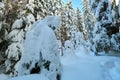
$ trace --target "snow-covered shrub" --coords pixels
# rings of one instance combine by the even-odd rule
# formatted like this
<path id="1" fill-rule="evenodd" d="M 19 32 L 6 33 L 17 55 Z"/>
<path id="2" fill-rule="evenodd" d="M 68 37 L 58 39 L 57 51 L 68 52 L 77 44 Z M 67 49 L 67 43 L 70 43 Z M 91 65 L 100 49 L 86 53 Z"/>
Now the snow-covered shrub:
<path id="1" fill-rule="evenodd" d="M 36 22 L 32 25 L 32 28 L 26 33 L 26 37 L 24 47 L 23 53 L 22 53 L 20 61 L 16 64 L 15 69 L 15 75 L 22 75 L 38 73 L 42 73 L 46 76 L 51 80 L 57 80 L 55 79 L 60 78 L 61 74 L 61 65 L 60 61 L 59 56 L 60 55 L 58 50 L 59 46 L 58 48 L 58 43 L 57 39 L 53 30 L 55 30 L 55 28 L 56 28 L 60 25 L 60 21 L 58 17 L 52 16 L 48 17 L 43 20 L 40 20 Z"/>
<path id="2" fill-rule="evenodd" d="M 63 51 L 64 54 L 62 55 L 74 54 L 75 52 L 80 50 L 80 46 L 85 46 L 83 47 L 87 49 L 85 50 L 87 50 L 89 46 L 87 46 L 86 42 L 88 41 L 85 41 L 83 32 L 79 32 L 76 26 L 74 25 L 72 25 L 70 31 L 70 36 L 69 40 L 66 40 L 64 44 Z"/>
<path id="3" fill-rule="evenodd" d="M 63 55 L 73 54 L 74 52 L 74 46 L 72 42 L 73 41 L 68 40 L 66 41 L 65 41 L 63 49 L 63 53 L 65 53 Z"/>

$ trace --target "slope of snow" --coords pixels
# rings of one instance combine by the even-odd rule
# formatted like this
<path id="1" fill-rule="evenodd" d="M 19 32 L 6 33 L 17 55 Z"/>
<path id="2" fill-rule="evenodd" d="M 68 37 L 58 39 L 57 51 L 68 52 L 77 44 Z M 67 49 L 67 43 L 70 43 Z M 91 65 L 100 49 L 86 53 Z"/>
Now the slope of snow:
<path id="1" fill-rule="evenodd" d="M 7 80 L 9 77 L 8 76 L 4 74 L 0 74 L 0 80 Z"/>
<path id="2" fill-rule="evenodd" d="M 68 54 L 68 56 L 65 56 L 61 57 L 61 60 L 63 67 L 62 77 L 61 80 L 119 80 L 120 78 L 120 61 L 119 57 L 102 56 L 89 56 L 88 54 L 84 54 L 80 53 L 85 51 L 85 49 L 83 50 L 79 50 L 82 51 L 74 54 Z M 41 80 L 48 80 L 45 76 L 38 74 L 33 74 L 35 75 L 20 76 L 15 78 L 7 79 L 10 80 L 36 80 L 34 79 Z M 5 80 L 9 77 L 7 76 L 2 74 L 1 76 L 0 74 L 0 80 Z M 83 47 L 80 48 L 83 49 Z M 78 55 L 75 55 L 76 54 Z"/>
<path id="3" fill-rule="evenodd" d="M 120 67 L 120 59 L 115 57 L 101 56 L 95 57 L 97 56 L 90 56 L 86 55 L 85 57 L 85 55 L 81 56 L 82 55 L 80 51 L 79 53 L 75 53 L 79 56 L 77 56 L 73 54 L 70 55 L 66 57 L 62 57 L 61 60 L 63 67 L 62 80 L 119 80 L 120 78 L 120 69 L 117 67 Z"/>
<path id="4" fill-rule="evenodd" d="M 8 79 L 9 80 L 49 80 L 49 79 L 45 77 L 45 76 L 41 74 L 42 75 L 38 74 L 33 74 L 31 75 L 21 76 Z"/>

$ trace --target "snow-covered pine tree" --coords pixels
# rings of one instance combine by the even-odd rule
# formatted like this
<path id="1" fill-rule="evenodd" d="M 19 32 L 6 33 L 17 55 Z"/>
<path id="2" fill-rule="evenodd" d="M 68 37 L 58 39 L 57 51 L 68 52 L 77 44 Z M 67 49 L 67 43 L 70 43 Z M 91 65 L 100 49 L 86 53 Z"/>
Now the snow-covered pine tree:
<path id="1" fill-rule="evenodd" d="M 93 39 L 92 49 L 95 54 L 96 55 L 97 55 L 101 52 L 109 52 L 110 45 L 109 38 L 107 35 L 106 30 L 103 26 L 102 28 L 102 24 L 100 22 L 96 22 L 95 26 L 94 27 L 93 33 L 93 37 L 92 41 Z"/>
<path id="2" fill-rule="evenodd" d="M 12 20 L 10 21 L 11 22 L 7 21 L 7 17 L 11 17 L 7 15 L 9 14 L 8 12 L 6 15 L 7 10 L 6 12 L 6 7 L 10 8 L 9 7 L 8 5 L 7 7 L 5 2 L 3 2 L 3 0 L 0 2 L 0 68 L 2 65 L 2 72 L 5 73 L 5 62 L 7 58 L 7 56 L 5 54 L 6 48 L 7 50 L 9 43 L 9 39 L 8 41 L 7 37 L 11 29 L 11 26 L 10 26 L 12 22 Z M 11 13 L 13 12 L 9 12 Z M 14 15 L 16 15 L 15 13 Z M 14 18 L 13 19 L 14 21 Z"/>
<path id="3" fill-rule="evenodd" d="M 96 49 L 95 51 L 97 50 L 97 52 L 104 52 L 105 51 L 105 52 L 109 52 L 110 50 L 116 50 L 116 51 L 119 51 L 119 48 L 118 47 L 116 47 L 116 49 L 114 47 L 116 46 L 113 47 L 113 45 L 117 44 L 117 46 L 119 46 L 120 43 L 119 42 L 115 42 L 114 40 L 118 40 L 118 37 L 116 37 L 117 39 L 115 39 L 113 40 L 112 36 L 114 34 L 114 36 L 119 34 L 118 32 L 119 32 L 119 27 L 118 24 L 120 24 L 117 22 L 118 21 L 118 8 L 117 8 L 116 2 L 117 0 L 101 0 L 101 1 L 100 0 L 90 0 L 91 7 L 92 9 L 91 9 L 93 13 L 94 13 L 96 20 L 96 23 L 94 28 L 94 32 L 93 32 L 94 38 L 93 38 L 93 43 L 94 43 Z M 97 41 L 96 41 L 96 37 L 99 35 L 99 36 L 101 36 L 101 38 L 97 39 Z M 96 37 L 95 37 L 95 34 L 96 34 Z M 112 39 L 112 41 L 110 39 Z M 114 41 L 113 43 L 112 41 Z M 96 32 L 94 33 L 94 32 Z M 103 33 L 105 33 L 103 34 Z M 116 43 L 114 44 L 114 43 Z M 97 27 L 98 26 L 98 27 Z M 95 41 L 94 40 L 95 40 Z M 111 43 L 112 43 L 112 44 Z M 114 49 L 113 48 L 114 48 Z"/>
<path id="4" fill-rule="evenodd" d="M 81 32 L 83 32 L 84 38 L 84 39 L 88 39 L 86 37 L 87 33 L 84 22 L 84 17 L 80 10 L 80 9 L 77 8 L 76 12 L 76 16 L 75 25 L 79 28 L 77 29 Z"/>
<path id="5" fill-rule="evenodd" d="M 16 17 L 15 15 L 14 19 L 10 18 L 14 22 L 8 22 L 10 21 L 6 19 L 6 14 L 5 17 L 4 21 L 9 23 L 11 26 L 10 25 L 9 35 L 7 35 L 7 38 L 9 45 L 6 46 L 8 47 L 6 51 L 5 51 L 7 58 L 6 62 L 5 60 L 6 69 L 6 73 L 11 74 L 11 76 L 15 76 L 17 73 L 14 72 L 16 63 L 20 60 L 21 56 L 22 51 L 23 53 L 23 48 L 25 36 L 26 32 L 31 28 L 31 25 L 36 21 L 34 20 L 42 19 L 46 16 L 51 15 L 55 15 L 58 14 L 59 11 L 61 6 L 62 6 L 61 1 L 62 0 L 58 0 L 58 2 L 54 1 L 54 3 L 50 2 L 53 4 L 49 5 L 49 2 L 53 0 L 45 0 L 46 1 L 40 0 L 42 1 L 38 0 L 20 0 L 22 1 L 17 0 L 13 1 L 6 0 L 5 3 L 6 1 L 5 7 L 7 5 L 9 10 L 10 9 L 12 9 L 14 13 L 14 5 L 11 4 L 14 4 L 20 7 L 15 7 L 15 13 Z M 53 8 L 53 7 L 50 6 L 56 6 L 55 8 L 57 8 L 54 14 L 51 14 L 54 12 L 48 8 L 50 7 Z M 8 8 L 5 8 L 5 11 L 10 11 L 6 9 Z M 10 5 L 6 4 L 8 3 L 7 2 L 8 1 Z M 12 17 L 14 14 L 12 13 L 11 13 Z M 10 15 L 6 13 L 8 12 L 4 12 L 8 15 Z M 10 8 L 8 7 L 10 6 Z"/>
<path id="6" fill-rule="evenodd" d="M 95 17 L 94 17 L 90 7 L 89 1 L 88 0 L 84 0 L 82 1 L 83 5 L 83 9 L 84 21 L 85 27 L 87 30 L 87 35 L 86 36 L 90 41 L 91 43 L 91 39 L 93 36 L 92 35 L 92 31 L 96 20 Z"/>
<path id="7" fill-rule="evenodd" d="M 74 33 L 73 28 L 75 28 L 75 29 L 77 33 L 78 29 L 76 25 L 75 27 L 76 19 L 75 21 L 76 17 L 76 13 L 74 12 L 77 12 L 73 9 L 71 1 L 68 1 L 65 5 L 64 7 L 63 5 L 61 12 L 60 17 L 61 15 L 61 26 L 58 33 L 59 39 L 61 43 L 61 47 L 60 45 L 61 51 L 61 55 L 65 55 L 62 53 L 65 53 L 63 52 L 67 50 L 65 49 L 67 49 L 71 50 L 69 49 L 73 50 L 75 45 L 74 42 L 71 42 L 72 40 L 71 41 L 69 40 L 74 38 L 71 38 L 71 35 L 73 37 L 74 34 L 71 33 Z M 72 30 L 73 32 L 71 32 Z"/>
<path id="8" fill-rule="evenodd" d="M 34 12 L 34 15 L 36 20 L 45 18 L 46 16 L 55 15 L 59 15 L 59 11 L 61 10 L 62 5 L 62 1 L 60 0 L 33 0 L 32 3 L 33 4 L 34 4 L 33 8 Z"/>
<path id="9" fill-rule="evenodd" d="M 76 15 L 75 17 L 76 13 L 74 12 L 77 12 L 73 9 L 72 4 L 72 3 L 73 2 L 69 1 L 68 2 L 66 5 L 66 9 L 67 9 L 66 13 L 67 17 L 67 23 L 66 24 L 68 25 L 66 25 L 69 30 L 68 33 L 70 36 L 69 42 L 70 40 L 69 46 L 67 43 L 67 46 L 65 46 L 65 48 L 68 47 L 66 48 L 70 47 L 68 48 L 72 50 L 72 51 L 70 52 L 73 53 L 75 52 L 72 52 L 73 50 L 73 48 L 74 50 L 76 46 L 74 45 L 76 45 L 76 41 L 75 36 L 76 38 L 76 33 L 78 32 L 78 28 L 75 24 L 76 20 L 75 22 Z M 66 42 L 64 43 L 66 44 Z"/>
<path id="10" fill-rule="evenodd" d="M 30 28 L 31 24 L 33 24 L 35 21 L 34 16 L 29 12 L 28 11 L 30 10 L 26 9 L 26 10 L 23 9 L 27 6 L 25 4 L 27 4 L 27 1 L 26 3 L 22 5 L 21 4 L 25 2 L 23 1 L 19 2 L 18 0 L 17 2 L 15 1 L 16 2 L 12 1 L 9 3 L 14 4 L 17 6 L 18 6 L 20 7 L 15 7 L 16 6 L 12 5 L 11 6 L 13 10 L 13 13 L 14 11 L 14 6 L 15 8 L 15 12 L 17 10 L 18 13 L 15 13 L 16 15 L 17 16 L 13 18 L 15 19 L 9 18 L 13 20 L 11 21 L 15 21 L 13 23 L 11 22 L 10 24 L 11 26 L 9 34 L 7 35 L 7 39 L 9 42 L 9 44 L 7 50 L 6 49 L 5 53 L 7 57 L 6 61 L 5 62 L 6 69 L 6 73 L 13 75 L 14 75 L 14 69 L 15 69 L 14 67 L 18 61 L 19 61 L 21 57 L 21 53 L 23 52 L 23 45 L 25 37 L 25 35 L 26 31 Z M 13 14 L 12 12 L 9 16 L 12 15 L 10 16 L 14 16 L 14 13 Z"/>
<path id="11" fill-rule="evenodd" d="M 76 13 L 76 19 L 77 17 L 75 25 L 77 26 L 80 32 L 83 32 L 83 21 L 84 23 L 83 19 L 83 15 L 82 15 L 80 10 L 78 9 L 80 8 L 77 8 Z"/>
<path id="12" fill-rule="evenodd" d="M 8 42 L 7 38 L 9 27 L 10 26 L 6 23 L 2 22 L 0 22 L 0 65 L 4 65 L 4 63 L 6 59 L 5 52 L 7 48 L 9 43 L 8 44 L 9 40 Z"/>
<path id="13" fill-rule="evenodd" d="M 110 2 L 112 3 L 111 6 L 113 17 L 114 25 L 112 25 L 111 24 L 110 29 L 106 29 L 110 32 L 111 37 L 110 35 L 111 50 L 114 51 L 120 52 L 120 42 L 118 41 L 120 37 L 120 32 L 119 34 L 120 26 L 120 22 L 119 9 L 120 3 L 119 5 L 120 1 L 120 0 L 114 0 Z M 113 23 L 112 22 L 112 24 L 113 24 Z"/>
<path id="14" fill-rule="evenodd" d="M 106 18 L 105 20 L 106 17 L 103 15 L 107 15 L 103 12 L 107 12 L 107 7 L 109 10 L 108 5 L 108 1 L 102 1 L 104 0 L 100 1 L 94 0 L 96 1 L 94 1 L 90 4 L 93 4 L 91 6 L 93 7 L 91 7 L 93 11 L 97 21 L 96 22 L 95 27 L 94 25 L 93 38 L 93 45 L 94 45 L 92 49 L 95 53 L 97 55 L 98 52 L 102 52 L 107 51 L 105 52 L 109 51 L 109 45 L 110 47 L 109 39 L 107 35 L 106 30 L 103 26 L 105 23 Z M 99 6 L 94 6 L 95 4 Z M 99 35 L 100 38 L 98 38 Z M 103 18 L 105 19 L 102 19 Z"/>
<path id="15" fill-rule="evenodd" d="M 8 36 L 7 38 L 9 41 L 9 45 L 6 51 L 7 59 L 5 63 L 6 65 L 6 71 L 7 73 L 11 73 L 11 75 L 14 75 L 13 71 L 14 73 L 14 67 L 19 60 L 20 60 L 22 52 L 23 52 L 23 46 L 25 37 L 26 29 L 27 31 L 29 26 L 30 28 L 30 26 L 35 20 L 32 14 L 29 14 L 28 17 L 27 15 L 25 19 L 28 21 L 26 21 L 22 18 L 18 19 L 13 23 L 11 31 Z"/>
<path id="16" fill-rule="evenodd" d="M 115 21 L 115 19 L 118 19 L 119 15 L 119 11 L 118 7 L 119 9 L 118 2 L 119 4 L 118 0 L 112 0 L 110 1 L 111 5 L 112 15 Z"/>

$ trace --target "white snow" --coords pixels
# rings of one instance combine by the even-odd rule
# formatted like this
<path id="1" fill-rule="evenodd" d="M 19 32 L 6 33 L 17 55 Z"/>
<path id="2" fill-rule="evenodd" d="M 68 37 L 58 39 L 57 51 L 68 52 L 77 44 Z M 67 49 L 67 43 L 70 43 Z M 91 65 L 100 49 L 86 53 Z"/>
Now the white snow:
<path id="1" fill-rule="evenodd" d="M 13 24 L 12 26 L 12 30 L 17 28 L 18 29 L 22 27 L 23 20 L 22 19 L 17 19 Z"/>
<path id="2" fill-rule="evenodd" d="M 0 2 L 0 10 L 2 7 L 3 9 L 5 5 L 4 4 L 4 3 Z"/>
<path id="3" fill-rule="evenodd" d="M 50 80 L 44 76 L 45 75 L 39 74 L 33 74 L 31 75 L 21 76 L 8 79 L 6 80 Z"/>
<path id="4" fill-rule="evenodd" d="M 33 24 L 35 21 L 34 15 L 33 14 L 29 14 L 27 17 L 27 23 L 29 24 Z"/>
<path id="5" fill-rule="evenodd" d="M 119 80 L 120 78 L 120 61 L 119 57 L 117 58 L 118 57 L 102 56 L 90 56 L 86 54 L 87 55 L 81 55 L 82 51 L 81 51 L 77 53 L 76 54 L 78 55 L 72 54 L 68 54 L 68 56 L 65 56 L 61 57 L 61 60 L 63 67 L 62 77 L 61 80 Z M 48 79 L 43 75 L 39 74 L 33 74 L 35 75 L 31 75 L 21 76 L 17 77 L 8 79 L 9 80 L 37 80 L 35 79 L 40 80 L 50 80 Z M 5 80 L 9 77 L 3 74 L 1 75 L 0 76 L 1 77 L 0 80 Z M 84 51 L 83 52 L 84 54 Z"/>
<path id="6" fill-rule="evenodd" d="M 58 17 L 54 16 L 51 16 L 44 19 L 45 20 L 40 20 L 36 22 L 33 24 L 31 29 L 26 33 L 26 37 L 25 41 L 24 48 L 20 61 L 16 64 L 15 69 L 16 69 L 15 74 L 17 71 L 19 76 L 20 75 L 30 74 L 30 71 L 34 68 L 36 67 L 36 63 L 38 63 L 38 66 L 41 67 L 42 67 L 41 72 L 45 74 L 45 76 L 49 77 L 50 80 L 55 80 L 56 76 L 56 75 L 61 73 L 61 66 L 59 56 L 60 55 L 58 50 L 59 46 L 58 48 L 58 43 L 57 39 L 53 30 L 54 30 L 57 29 L 60 23 L 60 21 Z M 47 70 L 44 66 L 47 61 L 50 61 L 49 66 L 49 70 Z M 27 68 L 26 67 L 27 65 L 31 67 Z M 54 26 L 54 29 L 53 28 Z"/>
<path id="7" fill-rule="evenodd" d="M 62 80 L 119 80 L 120 78 L 120 69 L 117 67 L 120 67 L 120 62 L 119 64 L 120 59 L 119 58 L 104 56 L 100 56 L 98 57 L 85 55 L 81 56 L 82 55 L 81 53 L 83 52 L 79 52 L 78 54 L 77 52 L 77 55 L 80 54 L 79 58 L 78 56 L 74 55 L 73 54 L 68 56 L 69 57 L 65 57 L 61 58 L 62 63 L 63 67 Z M 116 67 L 115 65 L 116 63 Z"/>
<path id="8" fill-rule="evenodd" d="M 119 4 L 119 2 L 120 0 L 115 0 L 117 7 Z"/>
<path id="9" fill-rule="evenodd" d="M 19 30 L 15 29 L 16 30 L 12 30 L 9 34 L 7 38 L 14 42 L 18 42 L 16 41 L 21 42 L 23 40 L 24 36 L 24 31 L 23 30 Z"/>
<path id="10" fill-rule="evenodd" d="M 34 14 L 28 14 L 28 16 L 26 18 L 26 22 L 27 24 L 25 28 L 26 31 L 30 30 L 30 29 L 32 25 L 35 21 L 35 19 L 33 15 Z"/>
<path id="11" fill-rule="evenodd" d="M 49 17 L 45 18 L 44 22 L 48 24 L 47 25 L 53 29 L 55 32 L 57 30 L 61 23 L 60 22 L 60 17 L 54 16 L 47 16 Z"/>
<path id="12" fill-rule="evenodd" d="M 111 76 L 112 80 L 119 80 L 120 78 L 120 62 L 115 62 L 114 65 L 116 67 L 114 67 L 109 71 Z"/>
<path id="13" fill-rule="evenodd" d="M 29 2 L 30 3 L 26 4 L 26 8 L 32 12 L 33 13 L 34 13 L 34 9 L 35 5 L 34 4 L 34 0 L 29 0 Z"/>
<path id="14" fill-rule="evenodd" d="M 8 76 L 4 74 L 0 74 L 0 80 L 7 80 L 9 77 Z"/>

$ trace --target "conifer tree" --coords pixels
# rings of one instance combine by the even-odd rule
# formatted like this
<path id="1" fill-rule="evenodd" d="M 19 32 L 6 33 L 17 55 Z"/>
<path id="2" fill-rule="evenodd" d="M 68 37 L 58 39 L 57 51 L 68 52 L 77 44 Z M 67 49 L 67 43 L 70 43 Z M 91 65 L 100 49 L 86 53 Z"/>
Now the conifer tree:
<path id="1" fill-rule="evenodd" d="M 117 39 L 114 39 L 115 37 L 116 36 L 118 36 L 119 33 L 117 32 L 119 32 L 118 23 L 117 24 L 118 18 L 118 6 L 116 4 L 116 0 L 110 0 L 112 1 L 106 0 L 88 0 L 92 3 L 90 3 L 91 5 L 91 9 L 95 16 L 96 20 L 95 27 L 94 25 L 94 30 L 92 34 L 94 35 L 93 40 L 93 42 L 95 46 L 96 50 L 94 49 L 95 51 L 100 52 L 109 52 L 111 50 L 119 51 L 119 50 L 117 46 L 115 50 L 115 45 L 113 48 L 114 43 L 118 46 L 120 45 L 120 42 L 119 44 L 117 40 L 119 38 L 117 37 L 116 38 Z M 96 38 L 99 34 L 101 37 L 100 39 L 96 39 Z M 96 36 L 95 38 L 95 34 L 97 34 Z M 114 42 L 113 43 L 113 40 L 116 41 Z M 114 36 L 114 38 L 112 37 Z"/>
<path id="2" fill-rule="evenodd" d="M 92 36 L 92 32 L 93 28 L 94 25 L 96 20 L 95 21 L 95 17 L 94 17 L 92 12 L 91 11 L 90 5 L 88 0 L 84 0 L 83 3 L 83 9 L 84 21 L 85 27 L 87 30 L 87 35 L 86 35 L 89 40 L 91 40 Z"/>
<path id="3" fill-rule="evenodd" d="M 59 13 L 58 13 L 62 5 L 61 2 L 61 0 L 58 0 L 58 2 L 54 1 L 53 3 L 52 0 L 23 0 L 19 1 L 19 0 L 12 1 L 6 0 L 6 2 L 8 1 L 9 3 L 6 3 L 6 6 L 13 10 L 13 12 L 14 12 L 14 7 L 15 9 L 15 17 L 13 19 L 11 18 L 8 19 L 12 19 L 12 22 L 8 22 L 11 21 L 6 19 L 5 20 L 9 25 L 10 23 L 10 28 L 8 36 L 7 34 L 7 39 L 9 44 L 7 46 L 7 50 L 6 48 L 5 54 L 7 57 L 6 61 L 5 62 L 6 69 L 6 73 L 11 74 L 13 76 L 17 75 L 16 74 L 15 72 L 14 74 L 15 66 L 20 59 L 21 57 L 21 53 L 23 53 L 23 49 L 26 32 L 31 28 L 31 25 L 36 21 L 34 20 L 42 19 L 47 16 L 52 15 L 59 15 Z M 14 13 L 13 13 L 11 13 L 10 15 L 5 12 L 9 17 L 14 15 Z M 14 5 L 14 4 L 17 6 L 16 8 Z M 53 11 L 54 9 L 55 11 L 55 12 Z M 10 10 L 5 10 L 8 11 Z M 9 4 L 11 5 L 8 5 Z"/>
<path id="4" fill-rule="evenodd" d="M 76 16 L 77 20 L 76 18 L 76 24 L 80 32 L 83 32 L 83 17 L 79 9 L 77 8 L 76 12 Z"/>

